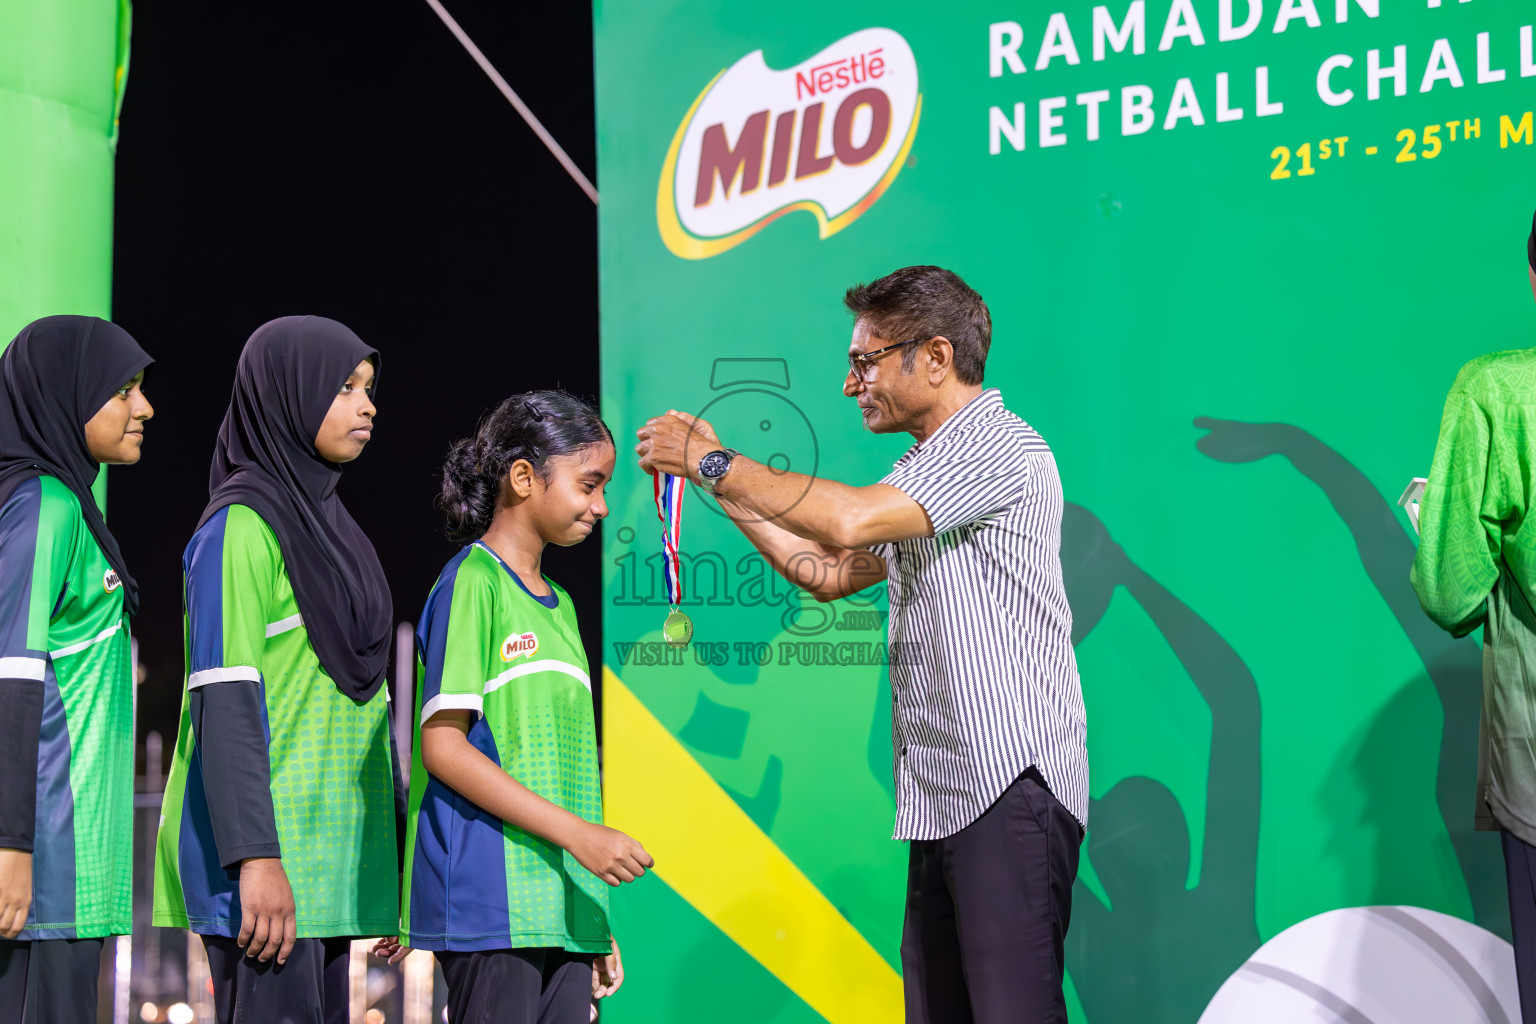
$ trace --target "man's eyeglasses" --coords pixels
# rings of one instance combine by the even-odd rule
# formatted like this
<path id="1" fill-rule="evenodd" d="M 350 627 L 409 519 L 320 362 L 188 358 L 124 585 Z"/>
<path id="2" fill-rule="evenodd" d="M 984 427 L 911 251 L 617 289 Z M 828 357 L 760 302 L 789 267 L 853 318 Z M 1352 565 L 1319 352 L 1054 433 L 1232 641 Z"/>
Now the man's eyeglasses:
<path id="1" fill-rule="evenodd" d="M 862 383 L 867 383 L 869 370 L 877 358 L 892 351 L 910 345 L 919 343 L 921 339 L 913 338 L 902 342 L 886 346 L 873 351 L 849 355 L 849 373 Z"/>

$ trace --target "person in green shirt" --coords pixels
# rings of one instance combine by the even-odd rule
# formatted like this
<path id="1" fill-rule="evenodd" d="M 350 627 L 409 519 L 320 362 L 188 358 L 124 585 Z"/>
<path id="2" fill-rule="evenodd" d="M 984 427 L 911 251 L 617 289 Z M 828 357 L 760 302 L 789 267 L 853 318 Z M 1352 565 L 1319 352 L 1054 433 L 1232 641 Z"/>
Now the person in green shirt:
<path id="1" fill-rule="evenodd" d="M 94 1024 L 97 1014 L 97 975 L 105 936 L 128 934 L 132 927 L 134 681 L 129 624 L 138 607 L 138 590 L 91 491 L 102 464 L 130 465 L 140 461 L 146 423 L 154 414 L 141 386 L 151 359 L 121 327 L 90 316 L 53 316 L 30 323 L 0 356 L 0 1024 Z"/>
<path id="2" fill-rule="evenodd" d="M 213 458 L 210 501 L 183 558 L 187 673 L 180 728 L 162 812 L 157 848 L 154 924 L 197 931 L 208 953 L 218 1021 L 347 1023 L 350 939 L 395 933 L 398 921 L 397 768 L 391 744 L 384 679 L 392 629 L 392 601 L 377 554 L 336 493 L 343 465 L 357 458 L 372 437 L 379 354 L 339 322 L 311 316 L 280 318 L 256 330 L 240 355 L 232 399 Z"/>
<path id="3" fill-rule="evenodd" d="M 1458 638 L 1483 626 L 1483 700 L 1475 812 L 1479 829 L 1500 831 L 1504 852 L 1522 1017 L 1536 1023 L 1536 514 L 1536 382 L 1536 348 L 1491 353 L 1473 360 L 1461 369 L 1448 395 L 1426 489 L 1420 501 L 1420 544 L 1410 578 L 1423 610 L 1434 622 Z M 1536 297 L 1536 225 L 1528 245 L 1530 284 Z"/>
<path id="4" fill-rule="evenodd" d="M 440 501 L 453 540 L 470 542 L 447 564 L 430 593 L 417 630 L 417 709 L 400 940 L 381 942 L 375 952 L 398 958 L 403 947 L 434 950 L 449 985 L 448 1018 L 452 1024 L 586 1024 L 594 999 L 617 990 L 623 972 L 609 926 L 607 888 L 642 876 L 654 863 L 636 840 L 603 825 L 589 669 L 570 596 L 540 571 L 546 545 L 570 546 L 587 539 L 608 512 L 603 492 L 614 471 L 616 454 L 610 431 L 588 405 L 559 391 L 533 391 L 508 398 L 448 455 Z"/>

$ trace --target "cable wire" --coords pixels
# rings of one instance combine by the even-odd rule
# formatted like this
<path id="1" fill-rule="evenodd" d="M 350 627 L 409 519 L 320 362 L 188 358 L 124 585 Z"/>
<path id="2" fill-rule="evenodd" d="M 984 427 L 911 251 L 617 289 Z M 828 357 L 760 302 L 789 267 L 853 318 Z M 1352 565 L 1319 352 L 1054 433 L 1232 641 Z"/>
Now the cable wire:
<path id="1" fill-rule="evenodd" d="M 573 179 L 596 205 L 600 199 L 597 189 L 568 155 L 455 20 L 438 0 L 426 0 L 427 4 L 432 8 L 465 49 Z"/>

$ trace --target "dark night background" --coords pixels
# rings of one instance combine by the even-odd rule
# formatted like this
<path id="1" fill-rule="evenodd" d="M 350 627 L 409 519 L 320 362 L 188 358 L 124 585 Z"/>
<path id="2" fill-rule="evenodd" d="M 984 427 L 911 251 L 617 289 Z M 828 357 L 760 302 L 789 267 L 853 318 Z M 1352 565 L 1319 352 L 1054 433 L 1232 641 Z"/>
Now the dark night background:
<path id="1" fill-rule="evenodd" d="M 135 4 L 131 61 L 117 159 L 113 316 L 158 360 L 145 389 L 156 409 L 140 465 L 109 472 L 109 518 L 142 589 L 142 611 L 134 625 L 148 677 L 140 692 L 140 725 L 174 742 L 183 684 L 180 557 L 207 500 L 207 470 L 241 346 L 255 327 L 279 315 L 315 313 L 341 320 L 381 352 L 378 429 L 364 456 L 348 467 L 339 492 L 380 553 L 393 592 L 396 621 L 414 621 L 439 569 L 453 553 L 433 504 L 440 462 L 452 440 L 472 432 L 479 416 L 512 392 L 554 386 L 591 398 L 598 393 L 596 209 L 424 2 L 211 4 L 181 1 Z M 536 14 L 493 0 L 451 0 L 445 5 L 590 179 L 596 181 L 590 5 L 546 4 Z M 547 548 L 544 567 L 575 599 L 595 676 L 600 660 L 600 535 L 572 549 Z M 624 425 L 610 423 L 624 453 Z"/>

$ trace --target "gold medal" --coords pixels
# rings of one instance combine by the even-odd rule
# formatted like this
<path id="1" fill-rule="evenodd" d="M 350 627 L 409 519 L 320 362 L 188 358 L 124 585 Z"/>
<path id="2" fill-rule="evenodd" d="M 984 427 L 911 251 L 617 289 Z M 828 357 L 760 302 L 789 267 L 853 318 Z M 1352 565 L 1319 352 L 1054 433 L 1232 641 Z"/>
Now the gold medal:
<path id="1" fill-rule="evenodd" d="M 687 646 L 691 639 L 693 631 L 693 625 L 689 617 L 684 613 L 674 608 L 665 621 L 663 628 L 663 636 L 667 643 L 675 648 L 681 648 Z"/>
<path id="2" fill-rule="evenodd" d="M 692 621 L 677 608 L 682 599 L 681 557 L 680 553 L 682 500 L 687 478 L 657 473 L 654 483 L 658 515 L 664 525 L 663 548 L 667 597 L 672 610 L 663 625 L 663 637 L 672 648 L 683 648 L 689 644 L 693 631 Z"/>

